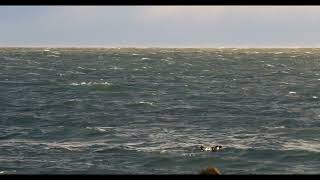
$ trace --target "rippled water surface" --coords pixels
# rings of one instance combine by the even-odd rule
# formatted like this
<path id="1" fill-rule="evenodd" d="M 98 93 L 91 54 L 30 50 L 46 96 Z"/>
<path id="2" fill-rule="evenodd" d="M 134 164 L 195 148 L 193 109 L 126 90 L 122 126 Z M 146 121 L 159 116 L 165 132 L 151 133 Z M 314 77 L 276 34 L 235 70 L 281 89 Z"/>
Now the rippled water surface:
<path id="1" fill-rule="evenodd" d="M 4 49 L 0 50 L 0 174 L 166 174 L 196 174 L 208 166 L 217 166 L 223 174 L 311 174 L 318 173 L 320 168 L 320 109 L 319 103 L 320 91 L 320 49 L 40 49 Z M 220 152 L 211 153 L 198 151 L 198 145 L 209 145 L 221 144 L 223 148 Z"/>

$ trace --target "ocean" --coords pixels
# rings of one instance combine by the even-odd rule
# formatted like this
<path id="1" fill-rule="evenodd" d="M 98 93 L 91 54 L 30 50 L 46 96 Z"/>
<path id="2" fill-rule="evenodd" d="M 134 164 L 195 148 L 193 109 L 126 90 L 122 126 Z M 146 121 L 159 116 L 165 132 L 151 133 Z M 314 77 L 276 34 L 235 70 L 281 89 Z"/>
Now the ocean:
<path id="1" fill-rule="evenodd" d="M 320 49 L 210 49 L 114 48 L 50 48 L 0 48 L 0 174 L 196 174 L 208 167 L 216 167 L 224 174 L 318 174 L 320 167 Z M 199 145 L 211 146 L 222 145 L 221 152 L 201 152 Z"/>

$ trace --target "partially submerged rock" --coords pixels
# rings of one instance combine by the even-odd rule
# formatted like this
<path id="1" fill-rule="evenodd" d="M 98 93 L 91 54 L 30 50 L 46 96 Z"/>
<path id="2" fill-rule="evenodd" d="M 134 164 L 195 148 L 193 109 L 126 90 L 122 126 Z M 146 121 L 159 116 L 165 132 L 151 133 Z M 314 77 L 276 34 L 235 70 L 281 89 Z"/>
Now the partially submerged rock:
<path id="1" fill-rule="evenodd" d="M 200 174 L 201 175 L 221 175 L 220 171 L 215 167 L 210 167 L 206 169 L 201 171 Z"/>

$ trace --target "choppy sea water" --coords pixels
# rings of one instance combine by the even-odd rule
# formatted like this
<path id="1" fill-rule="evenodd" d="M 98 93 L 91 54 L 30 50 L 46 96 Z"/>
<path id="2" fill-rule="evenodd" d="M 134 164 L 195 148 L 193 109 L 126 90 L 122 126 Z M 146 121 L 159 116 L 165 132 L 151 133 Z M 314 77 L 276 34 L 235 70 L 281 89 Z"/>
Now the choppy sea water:
<path id="1" fill-rule="evenodd" d="M 215 166 L 224 174 L 318 174 L 320 167 L 320 49 L 124 49 L 31 49 L 23 48 L 11 49 L 1 48 L 0 53 L 0 174 L 198 174 L 201 170 L 210 166 Z M 222 151 L 212 153 L 199 151 L 198 145 L 223 145 Z"/>

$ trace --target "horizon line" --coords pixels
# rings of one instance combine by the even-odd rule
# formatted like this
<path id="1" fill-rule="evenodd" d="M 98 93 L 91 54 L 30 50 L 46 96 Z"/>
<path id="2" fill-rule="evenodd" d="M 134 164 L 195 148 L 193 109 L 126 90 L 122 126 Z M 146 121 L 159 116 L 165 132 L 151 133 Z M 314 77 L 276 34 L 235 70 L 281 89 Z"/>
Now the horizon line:
<path id="1" fill-rule="evenodd" d="M 14 46 L 16 45 L 10 46 L 4 46 L 0 45 L 0 48 L 63 48 L 82 49 L 87 48 L 87 49 L 91 48 L 110 49 L 115 49 L 119 48 L 126 49 L 276 49 L 274 48 L 281 49 L 316 49 L 320 48 L 320 46 L 314 47 L 316 46 L 240 46 L 189 46 L 112 46 L 94 45 L 82 46 L 62 45 L 39 45 L 19 46 Z"/>

